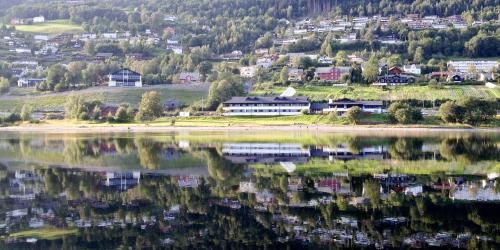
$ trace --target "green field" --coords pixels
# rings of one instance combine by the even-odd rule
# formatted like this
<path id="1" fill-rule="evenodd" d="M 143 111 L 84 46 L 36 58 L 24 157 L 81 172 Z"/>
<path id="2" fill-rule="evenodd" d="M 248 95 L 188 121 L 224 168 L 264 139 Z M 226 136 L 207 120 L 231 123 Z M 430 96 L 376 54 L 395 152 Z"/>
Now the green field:
<path id="1" fill-rule="evenodd" d="M 103 88 L 102 91 L 84 92 L 79 92 L 85 100 L 90 101 L 99 100 L 105 104 L 114 105 L 118 105 L 122 103 L 128 103 L 136 107 L 140 101 L 141 97 L 144 92 L 153 90 L 160 93 L 162 100 L 175 99 L 187 105 L 206 97 L 206 91 L 202 89 L 196 90 L 160 88 L 122 89 L 115 89 Z M 44 94 L 32 93 L 33 89 L 27 89 L 19 90 L 17 89 L 7 98 L 0 97 L 0 111 L 6 112 L 19 111 L 25 103 L 33 106 L 35 110 L 43 111 L 47 111 L 63 110 L 64 104 L 67 96 L 73 92 L 66 92 L 42 95 Z"/>
<path id="2" fill-rule="evenodd" d="M 78 229 L 68 229 L 48 228 L 44 228 L 42 229 L 30 230 L 17 232 L 9 235 L 11 237 L 28 238 L 32 238 L 48 240 L 54 240 L 63 238 L 65 236 L 74 235 L 78 233 Z"/>
<path id="3" fill-rule="evenodd" d="M 80 26 L 72 23 L 68 20 L 51 20 L 53 21 L 48 21 L 44 23 L 40 23 L 29 25 L 16 25 L 16 30 L 23 32 L 42 34 L 52 34 L 71 33 L 76 34 L 74 33 L 79 33 L 83 32 L 83 28 Z"/>
<path id="4" fill-rule="evenodd" d="M 500 91 L 498 88 L 494 89 L 490 89 L 483 86 L 446 86 L 441 89 L 432 88 L 427 86 L 411 86 L 389 87 L 388 91 L 379 87 L 367 86 L 343 87 L 319 86 L 301 86 L 296 88 L 298 95 L 307 96 L 313 100 L 322 100 L 347 98 L 359 100 L 402 100 L 406 99 L 427 100 L 452 99 L 457 99 L 466 96 L 472 96 L 482 98 L 500 98 Z M 275 87 L 271 90 L 258 90 L 251 93 L 253 95 L 280 95 L 287 87 Z"/>

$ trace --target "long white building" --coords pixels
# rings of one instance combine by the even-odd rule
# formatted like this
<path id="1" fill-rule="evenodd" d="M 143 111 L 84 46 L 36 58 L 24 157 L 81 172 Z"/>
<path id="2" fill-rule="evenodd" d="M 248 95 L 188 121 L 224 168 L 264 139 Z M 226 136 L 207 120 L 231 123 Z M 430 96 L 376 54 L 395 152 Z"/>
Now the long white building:
<path id="1" fill-rule="evenodd" d="M 308 98 L 299 96 L 300 97 L 234 97 L 230 100 L 223 103 L 224 116 L 287 116 L 300 115 L 303 110 L 310 110 L 310 102 Z"/>
<path id="2" fill-rule="evenodd" d="M 448 68 L 452 68 L 455 72 L 466 73 L 468 72 L 471 66 L 478 72 L 490 72 L 492 68 L 493 69 L 498 69 L 499 65 L 498 61 L 475 61 L 469 60 L 471 61 L 449 61 L 447 65 L 448 65 Z"/>

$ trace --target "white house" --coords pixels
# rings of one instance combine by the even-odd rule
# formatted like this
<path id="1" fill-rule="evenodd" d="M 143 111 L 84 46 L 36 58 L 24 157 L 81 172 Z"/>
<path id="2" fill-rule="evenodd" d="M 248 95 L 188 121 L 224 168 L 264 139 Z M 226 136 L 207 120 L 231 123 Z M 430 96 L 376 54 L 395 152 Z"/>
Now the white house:
<path id="1" fill-rule="evenodd" d="M 34 17 L 33 19 L 33 23 L 44 23 L 45 21 L 45 20 L 44 16 L 37 16 L 39 17 Z"/>
<path id="2" fill-rule="evenodd" d="M 108 86 L 113 87 L 142 87 L 142 78 L 140 74 L 131 70 L 125 68 L 120 70 L 119 70 L 108 75 L 109 80 L 108 85 Z"/>
<path id="3" fill-rule="evenodd" d="M 421 75 L 421 67 L 422 66 L 413 64 L 411 65 L 404 65 L 403 68 L 403 72 L 410 74 Z"/>
<path id="4" fill-rule="evenodd" d="M 268 68 L 272 67 L 273 62 L 271 58 L 258 58 L 256 62 L 256 65 L 257 67 Z"/>

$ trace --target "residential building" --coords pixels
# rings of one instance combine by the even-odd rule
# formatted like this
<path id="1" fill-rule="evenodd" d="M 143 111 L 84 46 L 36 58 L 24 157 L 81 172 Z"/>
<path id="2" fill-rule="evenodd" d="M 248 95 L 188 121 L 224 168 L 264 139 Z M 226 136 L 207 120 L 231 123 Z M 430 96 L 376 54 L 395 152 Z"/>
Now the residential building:
<path id="1" fill-rule="evenodd" d="M 416 81 L 414 77 L 409 75 L 391 74 L 387 74 L 389 75 L 383 75 L 378 77 L 378 81 L 372 85 L 378 86 L 397 85 L 403 85 L 411 83 L 415 83 L 415 81 Z"/>
<path id="2" fill-rule="evenodd" d="M 384 101 L 356 101 L 348 99 L 334 100 L 330 99 L 328 104 L 328 108 L 324 109 L 324 112 L 336 112 L 341 115 L 348 111 L 351 107 L 360 107 L 363 112 L 367 113 L 380 114 L 385 112 L 385 108 L 383 102 Z"/>
<path id="3" fill-rule="evenodd" d="M 138 185 L 140 181 L 140 175 L 141 175 L 139 171 L 134 171 L 136 172 L 126 172 L 122 173 L 116 172 L 108 172 L 106 173 L 106 177 L 105 186 L 114 188 L 120 191 L 125 191 L 129 189 Z"/>
<path id="4" fill-rule="evenodd" d="M 251 78 L 255 76 L 256 72 L 256 67 L 254 66 L 250 66 L 246 67 L 241 67 L 240 70 L 240 76 L 242 77 Z"/>
<path id="5" fill-rule="evenodd" d="M 37 84 L 45 81 L 47 79 L 43 78 L 20 78 L 17 83 L 18 83 L 18 87 L 35 87 L 36 85 Z"/>
<path id="6" fill-rule="evenodd" d="M 302 69 L 294 68 L 290 68 L 288 71 L 288 80 L 294 82 L 298 81 L 302 81 L 304 77 L 304 70 Z"/>
<path id="7" fill-rule="evenodd" d="M 33 19 L 33 23 L 44 23 L 45 21 L 45 20 L 44 16 L 37 16 L 39 17 L 34 17 Z"/>
<path id="8" fill-rule="evenodd" d="M 95 57 L 97 61 L 98 60 L 102 60 L 103 61 L 111 58 L 112 56 L 113 58 L 113 53 L 97 53 Z"/>
<path id="9" fill-rule="evenodd" d="M 180 83 L 197 83 L 201 81 L 201 77 L 199 73 L 195 72 L 182 72 L 181 74 L 180 72 L 179 79 Z"/>
<path id="10" fill-rule="evenodd" d="M 301 115 L 303 110 L 309 110 L 310 106 L 310 102 L 307 97 L 279 97 L 270 96 L 266 97 L 234 97 L 230 100 L 223 103 L 224 116 L 280 116 Z"/>
<path id="11" fill-rule="evenodd" d="M 450 61 L 447 64 L 449 69 L 450 68 L 454 71 L 462 73 L 466 73 L 473 69 L 478 73 L 483 72 L 489 72 L 493 69 L 495 70 L 499 68 L 499 64 L 498 61 L 492 61 L 494 60 L 486 61 L 487 60 L 481 61 L 475 61 L 469 60 L 471 61 Z"/>
<path id="12" fill-rule="evenodd" d="M 339 80 L 341 76 L 341 72 L 338 68 L 332 67 L 317 67 L 315 73 L 315 77 L 322 81 L 337 81 Z"/>
<path id="13" fill-rule="evenodd" d="M 109 80 L 108 85 L 108 86 L 113 87 L 142 87 L 142 77 L 140 74 L 129 69 L 124 68 L 108 75 Z"/>
<path id="14" fill-rule="evenodd" d="M 273 64 L 273 62 L 272 58 L 264 57 L 266 58 L 258 58 L 256 62 L 256 66 L 258 67 L 267 68 L 271 68 Z"/>
<path id="15" fill-rule="evenodd" d="M 404 65 L 403 68 L 403 72 L 410 74 L 419 75 L 421 75 L 421 67 L 422 66 L 413 64 L 411 65 Z"/>

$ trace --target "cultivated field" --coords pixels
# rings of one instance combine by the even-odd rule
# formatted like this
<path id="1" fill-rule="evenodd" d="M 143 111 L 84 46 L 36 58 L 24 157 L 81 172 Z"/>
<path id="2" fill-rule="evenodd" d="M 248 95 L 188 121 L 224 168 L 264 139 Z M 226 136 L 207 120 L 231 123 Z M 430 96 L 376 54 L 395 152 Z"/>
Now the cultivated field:
<path id="1" fill-rule="evenodd" d="M 379 87 L 367 86 L 343 87 L 319 86 L 301 86 L 296 88 L 297 94 L 307 96 L 313 100 L 322 100 L 347 98 L 359 100 L 402 100 L 406 99 L 427 100 L 452 99 L 457 99 L 466 96 L 472 96 L 482 98 L 500 98 L 500 91 L 498 88 L 494 89 L 490 89 L 483 86 L 446 86 L 441 89 L 434 88 L 426 86 L 412 86 L 390 87 L 387 91 Z M 280 95 L 287 87 L 276 87 L 271 90 L 258 90 L 251 93 L 254 95 Z"/>
<path id="2" fill-rule="evenodd" d="M 31 33 L 44 34 L 49 34 L 72 33 L 80 33 L 84 31 L 81 26 L 72 23 L 68 20 L 53 20 L 44 23 L 40 23 L 29 25 L 19 25 L 15 26 L 18 31 Z"/>
<path id="3" fill-rule="evenodd" d="M 137 107 L 143 93 L 149 91 L 156 91 L 160 93 L 162 100 L 173 99 L 177 100 L 187 105 L 200 100 L 206 96 L 208 91 L 208 85 L 166 85 L 164 86 L 159 86 L 139 88 L 122 88 L 96 87 L 78 91 L 46 94 L 35 92 L 33 88 L 25 88 L 23 89 L 13 88 L 8 95 L 0 96 L 0 112 L 10 112 L 15 110 L 20 111 L 24 104 L 29 104 L 33 106 L 35 110 L 44 111 L 58 111 L 63 110 L 64 104 L 67 96 L 73 93 L 82 95 L 88 101 L 100 100 L 102 102 L 109 105 L 118 105 L 122 103 L 128 103 Z"/>

